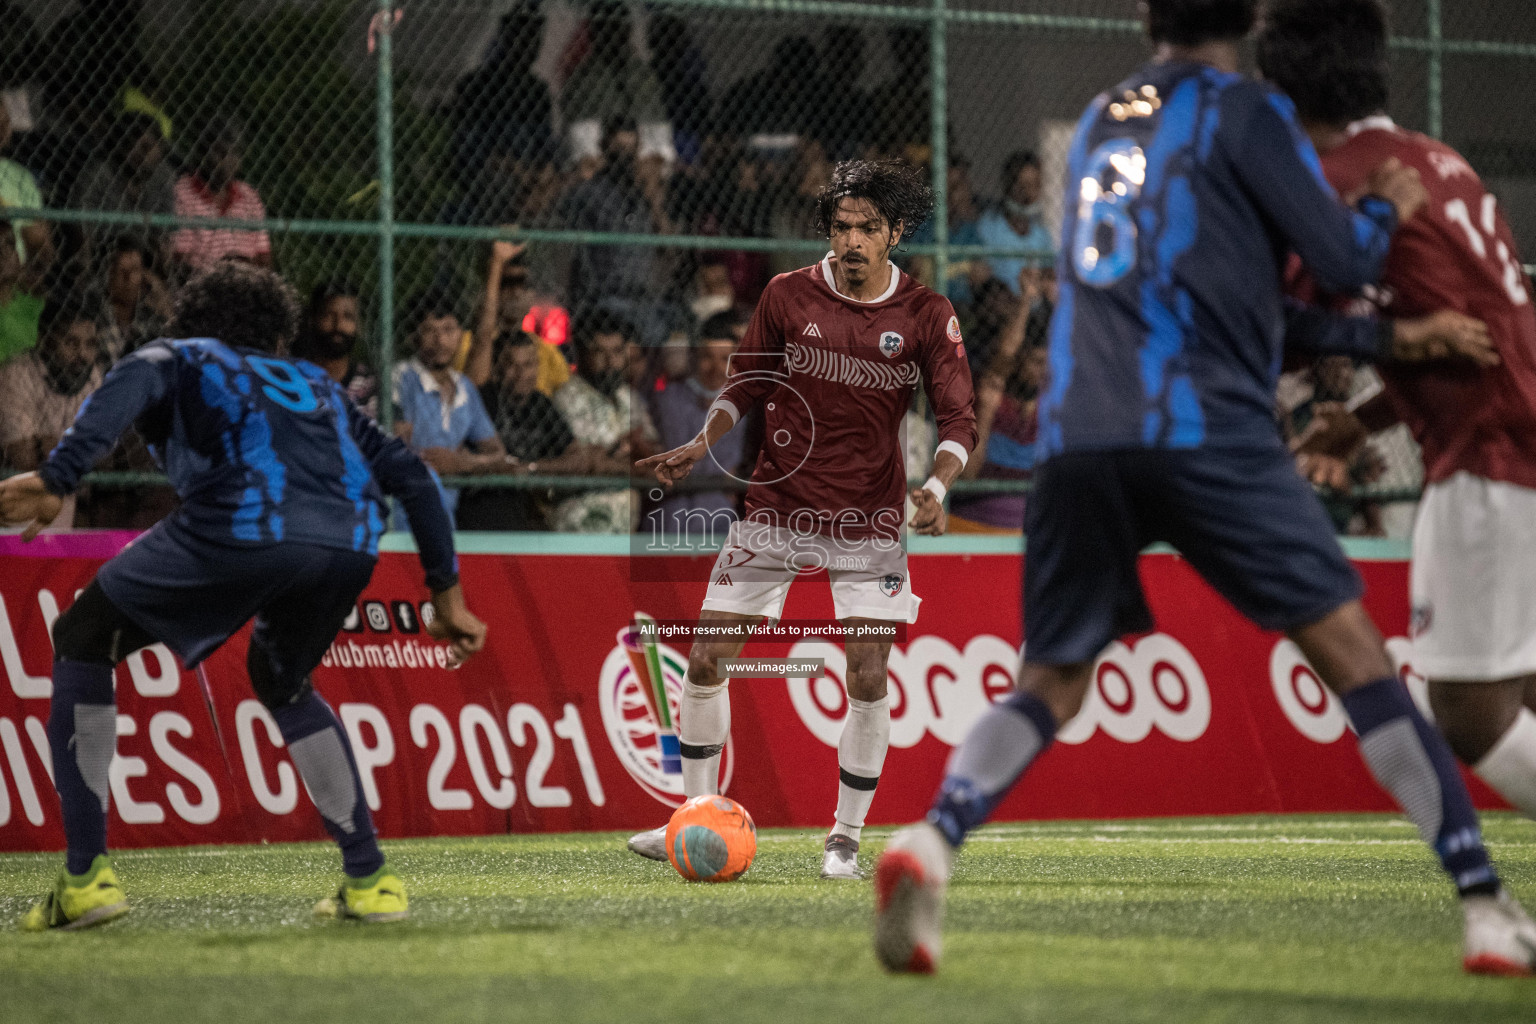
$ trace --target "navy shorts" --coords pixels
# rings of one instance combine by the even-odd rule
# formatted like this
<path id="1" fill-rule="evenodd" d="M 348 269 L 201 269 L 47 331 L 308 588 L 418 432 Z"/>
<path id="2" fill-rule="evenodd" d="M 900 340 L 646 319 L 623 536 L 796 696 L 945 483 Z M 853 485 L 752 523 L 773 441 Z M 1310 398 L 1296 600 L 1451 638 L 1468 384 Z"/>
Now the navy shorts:
<path id="1" fill-rule="evenodd" d="M 163 520 L 101 568 L 96 578 L 107 598 L 130 620 L 175 652 L 189 669 L 197 665 L 253 617 L 257 618 L 256 632 L 285 676 L 301 680 L 320 662 L 371 576 L 376 558 L 365 553 L 287 542 L 251 547 L 216 543 L 187 530 L 172 519 Z"/>
<path id="2" fill-rule="evenodd" d="M 1258 450 L 1129 450 L 1067 453 L 1051 458 L 1036 471 L 1026 510 L 1025 631 L 1027 661 L 1058 666 L 1089 661 L 1118 636 L 1150 631 L 1155 625 L 1138 576 L 1139 551 L 1156 541 L 1170 543 L 1217 592 L 1262 629 L 1282 631 L 1318 620 L 1363 593 L 1362 581 L 1343 553 L 1325 510 L 1283 447 Z"/>

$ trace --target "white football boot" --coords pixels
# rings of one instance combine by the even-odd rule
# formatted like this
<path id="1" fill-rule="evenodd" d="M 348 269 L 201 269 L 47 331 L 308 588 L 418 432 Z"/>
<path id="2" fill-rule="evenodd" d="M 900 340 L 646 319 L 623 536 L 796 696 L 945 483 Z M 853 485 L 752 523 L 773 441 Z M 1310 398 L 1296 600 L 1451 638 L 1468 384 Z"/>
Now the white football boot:
<path id="1" fill-rule="evenodd" d="M 955 852 L 935 827 L 922 821 L 899 831 L 886 847 L 875 868 L 876 917 L 874 938 L 876 955 L 886 969 L 893 972 L 934 974 L 941 951 L 941 933 L 946 886 Z"/>
<path id="2" fill-rule="evenodd" d="M 627 842 L 628 849 L 632 852 L 648 859 L 656 861 L 667 861 L 666 838 L 667 826 L 663 826 L 635 834 Z"/>
<path id="3" fill-rule="evenodd" d="M 833 833 L 825 840 L 824 855 L 820 877 L 824 879 L 851 880 L 861 880 L 863 876 L 859 869 L 857 858 L 859 842 L 843 834 Z"/>
<path id="4" fill-rule="evenodd" d="M 1536 925 L 1514 898 L 1502 889 L 1496 896 L 1471 896 L 1462 900 L 1465 917 L 1465 933 L 1463 967 L 1467 973 L 1512 976 L 1529 976 L 1536 972 Z"/>

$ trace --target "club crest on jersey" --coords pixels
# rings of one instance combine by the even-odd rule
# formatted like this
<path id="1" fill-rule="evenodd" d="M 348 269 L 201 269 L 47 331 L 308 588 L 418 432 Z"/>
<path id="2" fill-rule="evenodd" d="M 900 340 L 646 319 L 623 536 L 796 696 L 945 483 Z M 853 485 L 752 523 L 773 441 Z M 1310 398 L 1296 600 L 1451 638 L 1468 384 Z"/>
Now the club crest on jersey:
<path id="1" fill-rule="evenodd" d="M 889 358 L 893 358 L 900 354 L 904 346 L 904 337 L 897 332 L 883 332 L 880 337 L 878 347 L 882 354 Z"/>
<path id="2" fill-rule="evenodd" d="M 887 574 L 880 580 L 880 588 L 887 596 L 893 598 L 901 592 L 904 584 L 904 577 L 900 574 Z"/>

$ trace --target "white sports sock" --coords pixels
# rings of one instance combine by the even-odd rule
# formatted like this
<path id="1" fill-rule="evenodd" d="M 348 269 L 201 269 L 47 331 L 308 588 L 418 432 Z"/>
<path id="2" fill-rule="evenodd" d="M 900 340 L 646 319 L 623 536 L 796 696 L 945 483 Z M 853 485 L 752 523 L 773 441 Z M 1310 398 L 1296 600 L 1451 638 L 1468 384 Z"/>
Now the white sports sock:
<path id="1" fill-rule="evenodd" d="M 724 680 L 717 686 L 701 686 L 685 680 L 679 712 L 681 759 L 685 796 L 715 795 L 718 791 L 721 752 L 729 734 L 730 720 L 729 680 Z"/>
<path id="2" fill-rule="evenodd" d="M 1492 748 L 1474 767 L 1475 774 L 1529 818 L 1536 818 L 1536 714 L 1522 706 L 1511 726 Z"/>
<path id="3" fill-rule="evenodd" d="M 857 842 L 873 799 L 889 745 L 890 725 L 889 697 L 884 697 L 876 701 L 859 701 L 851 698 L 839 744 L 840 783 L 835 825 L 831 833 L 845 835 Z"/>

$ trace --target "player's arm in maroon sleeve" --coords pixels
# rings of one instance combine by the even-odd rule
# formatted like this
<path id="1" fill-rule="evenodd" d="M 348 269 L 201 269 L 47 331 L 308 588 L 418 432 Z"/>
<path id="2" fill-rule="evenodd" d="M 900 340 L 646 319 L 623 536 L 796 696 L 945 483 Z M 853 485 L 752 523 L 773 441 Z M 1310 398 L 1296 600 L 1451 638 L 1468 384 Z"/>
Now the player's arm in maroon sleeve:
<path id="1" fill-rule="evenodd" d="M 937 423 L 939 441 L 930 479 L 909 493 L 916 509 L 909 526 L 921 534 L 942 535 L 948 525 L 942 504 L 945 494 L 964 468 L 977 441 L 975 399 L 969 365 L 957 319 L 949 302 L 941 298 L 933 307 L 932 319 L 920 342 L 919 359 L 926 393 Z"/>
<path id="2" fill-rule="evenodd" d="M 783 321 L 779 315 L 781 278 L 775 278 L 765 289 L 741 345 L 731 358 L 729 375 L 721 392 L 709 409 L 703 429 L 693 439 L 674 449 L 635 462 L 637 469 L 653 471 L 660 482 L 669 487 L 688 475 L 695 464 L 706 456 L 711 448 L 735 426 L 744 414 L 764 399 L 785 378 Z"/>

